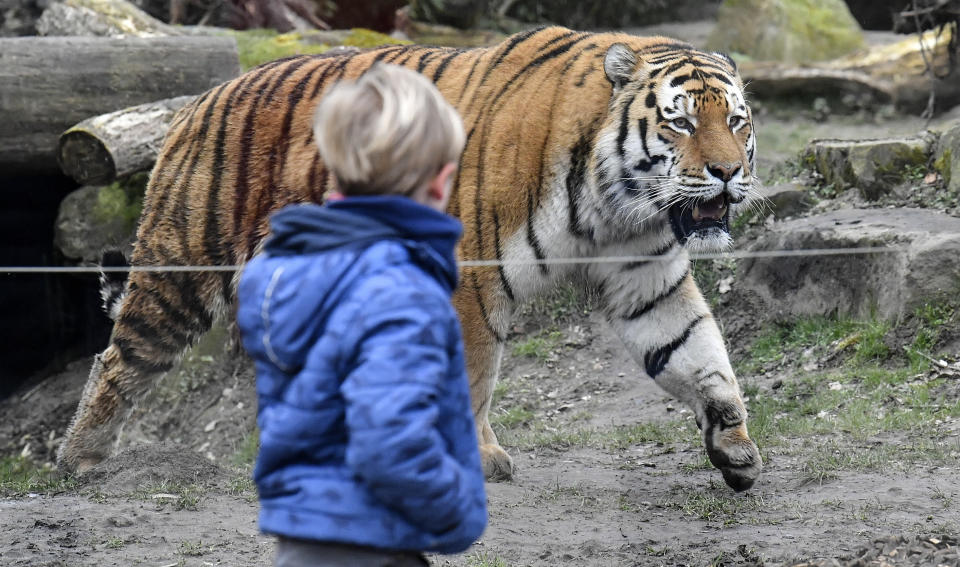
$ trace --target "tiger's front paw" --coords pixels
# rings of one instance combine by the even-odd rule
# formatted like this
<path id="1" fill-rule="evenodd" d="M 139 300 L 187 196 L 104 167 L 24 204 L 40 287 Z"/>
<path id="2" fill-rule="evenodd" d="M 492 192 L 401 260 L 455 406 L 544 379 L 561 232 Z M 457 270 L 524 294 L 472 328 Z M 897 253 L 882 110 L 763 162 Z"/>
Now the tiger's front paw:
<path id="1" fill-rule="evenodd" d="M 705 422 L 702 427 L 705 445 L 711 463 L 720 470 L 726 483 L 737 492 L 744 491 L 752 487 L 762 471 L 762 460 L 756 444 L 750 439 L 746 425 L 746 412 L 741 409 L 722 411 L 712 408 L 708 408 Z"/>
<path id="2" fill-rule="evenodd" d="M 76 476 L 80 476 L 104 460 L 106 455 L 95 452 L 85 451 L 78 447 L 76 442 L 72 438 L 68 438 L 59 449 L 56 460 L 57 467 L 62 471 Z"/>
<path id="3" fill-rule="evenodd" d="M 481 457 L 484 475 L 486 480 L 494 482 L 511 480 L 513 475 L 513 465 L 511 457 L 497 444 L 480 444 L 479 448 Z"/>

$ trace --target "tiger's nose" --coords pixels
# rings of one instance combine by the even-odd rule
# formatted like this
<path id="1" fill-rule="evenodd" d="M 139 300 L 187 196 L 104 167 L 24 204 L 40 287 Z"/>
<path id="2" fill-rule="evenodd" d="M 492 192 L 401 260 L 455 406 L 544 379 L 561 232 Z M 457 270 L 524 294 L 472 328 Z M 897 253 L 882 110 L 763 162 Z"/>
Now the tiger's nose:
<path id="1" fill-rule="evenodd" d="M 710 174 L 719 179 L 725 182 L 730 181 L 733 177 L 741 168 L 741 163 L 739 162 L 734 163 L 726 162 L 707 163 L 707 169 Z"/>

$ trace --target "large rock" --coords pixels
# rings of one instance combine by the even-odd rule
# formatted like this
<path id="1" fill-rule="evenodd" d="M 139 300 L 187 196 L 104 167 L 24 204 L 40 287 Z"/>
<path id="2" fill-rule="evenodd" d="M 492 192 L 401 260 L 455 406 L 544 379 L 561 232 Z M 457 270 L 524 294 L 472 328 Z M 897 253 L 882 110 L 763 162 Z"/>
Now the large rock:
<path id="1" fill-rule="evenodd" d="M 850 53 L 865 46 L 861 29 L 842 0 L 793 0 L 788 2 L 775 0 L 725 0 L 718 12 L 716 25 L 707 43 L 711 49 L 739 53 L 758 60 L 772 60 L 798 63 L 830 59 Z"/>
<path id="2" fill-rule="evenodd" d="M 98 264 L 104 249 L 129 249 L 132 245 L 141 209 L 147 176 L 143 174 L 137 174 L 124 181 L 105 186 L 86 186 L 72 192 L 62 200 L 54 228 L 54 243 L 64 256 L 83 264 Z"/>
<path id="3" fill-rule="evenodd" d="M 823 139 L 811 141 L 804 153 L 804 159 L 822 175 L 825 182 L 839 188 L 856 187 L 864 198 L 874 200 L 889 192 L 894 186 L 903 181 L 911 167 L 924 167 L 936 143 L 936 135 L 928 133 L 919 136 L 874 140 L 835 140 Z"/>
<path id="4" fill-rule="evenodd" d="M 950 295 L 954 298 L 960 287 L 960 219 L 927 209 L 847 209 L 776 224 L 750 247 L 755 251 L 788 251 L 890 247 L 888 252 L 866 251 L 857 253 L 747 258 L 741 263 L 737 276 L 739 287 L 756 292 L 768 305 L 775 316 L 844 314 L 862 316 L 876 315 L 889 320 L 908 313 L 926 301 Z"/>
<path id="5" fill-rule="evenodd" d="M 934 166 L 944 179 L 947 191 L 960 194 L 960 120 L 941 134 L 936 148 L 933 162 Z"/>
<path id="6" fill-rule="evenodd" d="M 43 12 L 53 0 L 0 0 L 0 37 L 30 36 L 36 34 L 36 22 Z"/>

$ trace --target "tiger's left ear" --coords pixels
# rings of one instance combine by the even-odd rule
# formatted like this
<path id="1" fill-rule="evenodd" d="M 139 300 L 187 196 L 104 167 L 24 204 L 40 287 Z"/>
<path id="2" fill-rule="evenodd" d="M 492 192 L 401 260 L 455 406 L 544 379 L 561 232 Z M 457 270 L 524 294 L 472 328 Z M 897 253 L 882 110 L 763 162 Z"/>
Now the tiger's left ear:
<path id="1" fill-rule="evenodd" d="M 623 87 L 631 78 L 634 70 L 637 64 L 637 59 L 635 53 L 626 44 L 620 43 L 616 43 L 611 45 L 606 54 L 604 60 L 604 70 L 608 79 L 613 85 L 615 92 Z"/>

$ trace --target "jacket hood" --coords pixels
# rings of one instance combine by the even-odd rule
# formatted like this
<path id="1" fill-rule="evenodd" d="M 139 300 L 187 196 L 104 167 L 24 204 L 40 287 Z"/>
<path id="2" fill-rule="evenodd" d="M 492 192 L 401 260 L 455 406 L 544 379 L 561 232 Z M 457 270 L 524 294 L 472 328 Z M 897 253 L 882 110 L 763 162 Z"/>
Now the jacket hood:
<path id="1" fill-rule="evenodd" d="M 282 256 L 308 254 L 348 246 L 364 248 L 377 241 L 389 239 L 400 241 L 410 252 L 417 264 L 435 275 L 440 282 L 454 290 L 457 282 L 455 247 L 462 233 L 462 224 L 455 218 L 402 196 L 365 196 L 344 198 L 324 205 L 304 204 L 285 207 L 271 217 L 271 234 L 265 245 L 265 252 L 272 256 Z"/>

